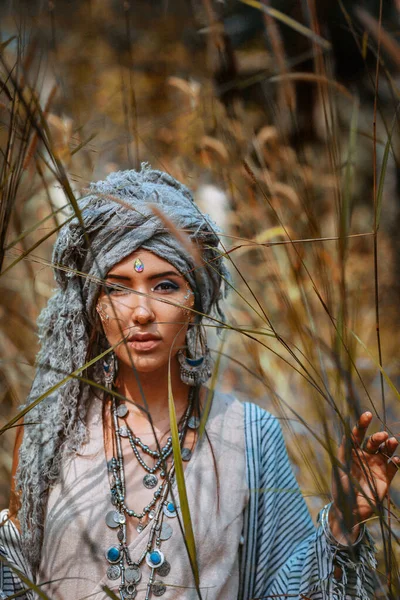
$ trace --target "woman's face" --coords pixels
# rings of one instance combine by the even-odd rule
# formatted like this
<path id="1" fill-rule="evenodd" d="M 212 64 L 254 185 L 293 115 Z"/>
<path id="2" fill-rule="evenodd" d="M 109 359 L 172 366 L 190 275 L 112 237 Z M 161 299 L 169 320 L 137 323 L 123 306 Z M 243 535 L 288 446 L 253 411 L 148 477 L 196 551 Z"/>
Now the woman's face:
<path id="1" fill-rule="evenodd" d="M 168 365 L 171 347 L 171 357 L 175 356 L 178 350 L 185 345 L 185 335 L 193 314 L 187 309 L 193 307 L 194 296 L 186 280 L 171 264 L 148 251 L 138 249 L 112 268 L 105 277 L 106 284 L 101 293 L 96 307 L 102 322 L 104 332 L 110 345 L 114 345 L 123 339 L 126 340 L 115 348 L 115 353 L 120 363 L 129 367 L 133 363 L 138 372 L 151 372 Z M 164 301 L 166 300 L 181 306 L 177 306 Z M 116 284 L 128 289 L 112 286 Z"/>

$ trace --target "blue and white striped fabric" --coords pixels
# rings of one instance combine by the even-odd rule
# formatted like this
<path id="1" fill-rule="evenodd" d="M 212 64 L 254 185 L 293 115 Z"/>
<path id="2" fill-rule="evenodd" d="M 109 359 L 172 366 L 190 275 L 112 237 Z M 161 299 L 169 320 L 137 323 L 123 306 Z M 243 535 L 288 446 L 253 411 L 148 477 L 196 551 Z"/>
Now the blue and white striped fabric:
<path id="1" fill-rule="evenodd" d="M 4 510 L 0 512 L 0 600 L 7 598 L 18 593 L 18 600 L 33 600 L 34 597 L 32 592 L 26 588 L 19 576 L 19 572 L 28 579 L 32 581 L 32 576 L 23 555 L 20 539 L 20 535 L 16 527 L 8 517 L 8 510 Z"/>
<path id="2" fill-rule="evenodd" d="M 280 427 L 277 419 L 256 405 L 244 403 L 247 470 L 247 481 L 250 492 L 250 500 L 244 516 L 244 543 L 241 556 L 241 573 L 238 600 L 246 600 L 274 598 L 290 598 L 296 600 L 368 600 L 373 597 L 375 560 L 373 543 L 368 534 L 357 548 L 357 553 L 338 552 L 326 539 L 321 529 L 315 529 L 291 468 Z M 6 521 L 0 528 L 0 600 L 22 591 L 24 587 L 17 575 L 15 569 L 31 579 L 30 571 L 24 560 L 18 532 L 11 521 Z M 343 575 L 340 583 L 333 576 L 335 565 L 341 566 Z M 21 600 L 33 600 L 34 593 L 27 591 L 20 596 Z M 0 513 L 0 524 L 6 519 L 7 510 Z"/>
<path id="3" fill-rule="evenodd" d="M 244 542 L 241 565 L 241 585 L 239 600 L 275 598 L 287 598 L 317 600 L 341 600 L 358 599 L 367 600 L 373 597 L 375 560 L 373 542 L 367 532 L 355 553 L 341 552 L 329 544 L 321 529 L 315 529 L 290 465 L 279 423 L 275 417 L 253 404 L 245 403 L 245 430 L 248 482 L 250 493 L 250 501 L 245 513 Z M 335 565 L 340 566 L 343 574 L 340 583 L 333 576 Z"/>

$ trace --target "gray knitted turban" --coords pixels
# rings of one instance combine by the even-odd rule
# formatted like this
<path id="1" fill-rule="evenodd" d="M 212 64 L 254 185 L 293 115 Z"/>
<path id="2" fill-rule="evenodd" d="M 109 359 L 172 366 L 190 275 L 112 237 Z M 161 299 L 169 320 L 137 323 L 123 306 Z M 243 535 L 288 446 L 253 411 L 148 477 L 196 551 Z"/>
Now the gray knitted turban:
<path id="1" fill-rule="evenodd" d="M 39 318 L 39 338 L 41 346 L 37 361 L 38 367 L 27 405 L 86 363 L 90 336 L 96 326 L 97 317 L 95 307 L 101 284 L 98 280 L 104 277 L 108 270 L 139 247 L 150 251 L 169 262 L 186 278 L 195 294 L 195 308 L 201 312 L 223 318 L 219 305 L 221 298 L 221 281 L 228 276 L 217 248 L 219 239 L 209 219 L 198 210 L 188 189 L 166 173 L 153 170 L 144 165 L 141 171 L 123 171 L 110 174 L 106 180 L 91 185 L 89 195 L 78 201 L 85 230 L 76 217 L 63 226 L 54 247 L 53 260 L 58 288 Z M 90 396 L 90 386 L 73 377 L 27 414 L 16 480 L 21 494 L 22 504 L 19 515 L 25 552 L 34 572 L 39 565 L 43 531 L 43 524 L 49 485 L 59 477 L 61 457 L 77 448 L 86 438 L 85 418 Z M 186 231 L 194 244 L 199 245 L 204 265 L 196 267 L 194 259 L 168 228 L 168 221 L 172 221 L 177 229 Z M 94 374 L 94 380 L 102 384 L 102 371 L 99 367 Z M 155 204 L 167 219 L 160 219 L 151 208 Z"/>

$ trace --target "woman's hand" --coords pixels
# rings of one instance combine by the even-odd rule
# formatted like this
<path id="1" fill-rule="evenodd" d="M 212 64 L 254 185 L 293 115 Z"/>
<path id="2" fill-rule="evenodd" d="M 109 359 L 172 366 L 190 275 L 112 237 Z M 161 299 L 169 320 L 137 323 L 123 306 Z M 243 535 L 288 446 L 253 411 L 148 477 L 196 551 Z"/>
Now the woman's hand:
<path id="1" fill-rule="evenodd" d="M 374 508 L 386 495 L 393 478 L 400 466 L 400 457 L 393 455 L 398 445 L 396 437 L 390 437 L 386 431 L 380 431 L 365 439 L 366 432 L 372 420 L 371 412 L 365 412 L 361 416 L 357 424 L 352 430 L 352 445 L 349 469 L 347 474 L 339 467 L 334 470 L 332 486 L 333 505 L 330 514 L 329 522 L 332 533 L 336 539 L 344 544 L 354 542 L 359 532 L 359 524 L 369 519 L 374 512 Z M 345 464 L 349 462 L 346 456 L 346 439 L 343 440 L 338 453 L 338 459 L 341 464 Z M 344 525 L 345 521 L 348 525 L 347 529 Z"/>

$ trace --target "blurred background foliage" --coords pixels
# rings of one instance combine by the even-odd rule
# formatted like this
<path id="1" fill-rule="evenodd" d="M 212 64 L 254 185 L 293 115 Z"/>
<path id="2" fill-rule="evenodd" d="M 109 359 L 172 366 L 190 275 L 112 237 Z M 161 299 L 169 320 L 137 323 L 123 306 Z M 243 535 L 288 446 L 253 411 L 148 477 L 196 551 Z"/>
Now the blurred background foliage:
<path id="1" fill-rule="evenodd" d="M 366 408 L 375 414 L 375 424 L 398 436 L 399 327 L 400 213 L 400 139 L 398 122 L 400 51 L 400 0 L 273 0 L 214 0 L 36 0 L 0 3 L 1 40 L 0 73 L 1 248 L 2 274 L 0 280 L 1 416 L 0 500 L 3 507 L 8 499 L 14 429 L 6 427 L 29 392 L 37 349 L 36 318 L 55 288 L 50 255 L 58 226 L 65 220 L 71 195 L 80 196 L 88 184 L 114 170 L 138 167 L 143 160 L 174 175 L 193 189 L 200 206 L 218 222 L 233 277 L 219 386 L 245 399 L 251 398 L 281 418 L 295 471 L 314 516 L 329 494 L 331 455 L 345 428 Z M 372 525 L 382 557 L 382 590 L 377 597 L 399 597 L 397 564 L 399 483 Z M 212 345 L 215 353 L 221 344 L 214 335 Z"/>

